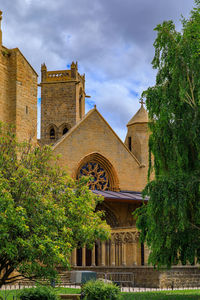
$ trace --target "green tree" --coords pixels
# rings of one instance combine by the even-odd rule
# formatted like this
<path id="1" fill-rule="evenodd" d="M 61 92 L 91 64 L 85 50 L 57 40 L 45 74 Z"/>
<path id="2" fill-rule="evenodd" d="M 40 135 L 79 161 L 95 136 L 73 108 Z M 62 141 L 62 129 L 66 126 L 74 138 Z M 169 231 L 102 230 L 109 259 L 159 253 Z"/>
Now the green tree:
<path id="1" fill-rule="evenodd" d="M 52 152 L 50 147 L 38 147 L 34 148 L 28 143 L 17 143 L 15 135 L 10 127 L 0 124 L 0 287 L 4 284 L 11 283 L 19 278 L 18 272 L 26 278 L 35 279 L 51 279 L 56 277 L 56 266 L 60 265 L 68 267 L 72 249 L 79 245 L 88 244 L 90 247 L 96 239 L 106 239 L 109 235 L 109 227 L 101 218 L 101 212 L 95 212 L 96 203 L 101 200 L 97 197 L 88 189 L 84 178 L 77 183 L 70 178 L 65 172 L 56 166 L 56 158 L 53 158 Z"/>
<path id="2" fill-rule="evenodd" d="M 157 266 L 170 266 L 179 262 L 183 264 L 189 263 L 193 264 L 195 256 L 200 261 L 200 74 L 200 1 L 198 0 L 188 19 L 182 19 L 182 32 L 177 32 L 172 21 L 166 21 L 156 27 L 157 37 L 154 43 L 155 55 L 152 62 L 153 68 L 157 69 L 156 84 L 143 93 L 151 121 L 150 126 L 151 133 L 149 143 L 149 178 L 153 178 L 150 173 L 153 171 L 154 180 L 149 181 L 144 191 L 144 195 L 149 195 L 149 203 L 136 212 L 138 217 L 137 225 L 141 232 L 141 240 L 146 242 L 150 249 L 149 262 Z"/>

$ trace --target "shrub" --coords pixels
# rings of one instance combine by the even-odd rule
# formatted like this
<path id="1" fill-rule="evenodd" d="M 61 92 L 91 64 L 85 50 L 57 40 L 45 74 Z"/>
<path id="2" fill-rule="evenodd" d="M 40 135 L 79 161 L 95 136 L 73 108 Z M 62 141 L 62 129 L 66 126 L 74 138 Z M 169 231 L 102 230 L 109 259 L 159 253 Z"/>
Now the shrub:
<path id="1" fill-rule="evenodd" d="M 44 286 L 39 286 L 35 288 L 30 288 L 24 289 L 21 291 L 19 296 L 20 300 L 57 300 L 58 298 L 58 297 L 53 289 L 53 288 L 48 287 Z"/>
<path id="2" fill-rule="evenodd" d="M 83 298 L 86 300 L 114 300 L 119 299 L 120 289 L 119 287 L 112 283 L 106 283 L 102 281 L 99 280 L 95 281 L 91 280 L 84 284 L 82 288 L 82 292 L 85 297 Z"/>

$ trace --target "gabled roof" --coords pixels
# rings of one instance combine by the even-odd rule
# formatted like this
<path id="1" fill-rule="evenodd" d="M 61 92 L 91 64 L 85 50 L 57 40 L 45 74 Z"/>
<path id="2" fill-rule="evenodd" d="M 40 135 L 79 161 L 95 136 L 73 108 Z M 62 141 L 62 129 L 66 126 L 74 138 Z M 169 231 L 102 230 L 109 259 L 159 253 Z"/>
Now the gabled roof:
<path id="1" fill-rule="evenodd" d="M 138 123 L 148 123 L 149 119 L 148 121 L 148 113 L 144 107 L 142 106 L 144 105 L 142 105 L 135 115 L 134 115 L 128 123 L 127 126 L 128 126 Z"/>
<path id="2" fill-rule="evenodd" d="M 81 120 L 64 135 L 53 145 L 53 150 L 58 147 L 59 143 L 60 144 L 72 134 L 74 133 L 79 126 L 85 122 L 92 114 L 96 112 L 100 117 L 106 124 L 119 141 L 126 150 L 134 159 L 139 166 L 142 166 L 138 159 L 134 156 L 134 155 L 122 141 L 112 128 L 108 123 L 103 117 L 97 109 L 95 106 L 94 108 L 89 111 Z"/>

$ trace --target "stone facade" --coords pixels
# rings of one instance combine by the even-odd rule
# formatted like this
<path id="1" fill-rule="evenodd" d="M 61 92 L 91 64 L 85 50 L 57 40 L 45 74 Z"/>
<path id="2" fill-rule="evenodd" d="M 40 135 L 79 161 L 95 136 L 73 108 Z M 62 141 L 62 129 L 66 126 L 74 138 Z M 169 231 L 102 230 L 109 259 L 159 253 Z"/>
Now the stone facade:
<path id="1" fill-rule="evenodd" d="M 73 62 L 70 70 L 54 71 L 47 71 L 45 64 L 42 65 L 41 70 L 41 121 L 41 144 L 54 144 L 64 134 L 78 122 L 84 116 L 85 112 L 85 76 L 78 73 L 78 65 Z"/>
<path id="2" fill-rule="evenodd" d="M 0 43 L 0 119 L 1 121 L 15 125 L 16 133 L 17 137 L 19 141 L 32 139 L 35 144 L 37 140 L 37 74 L 18 48 L 12 49 L 8 49 Z M 0 36 L 2 37 L 2 32 L 0 32 Z"/>
<path id="3" fill-rule="evenodd" d="M 142 123 L 135 123 L 128 127 L 128 137 L 130 134 L 133 140 L 131 149 L 124 143 L 120 139 L 98 111 L 95 106 L 73 127 L 53 145 L 53 151 L 55 155 L 61 154 L 57 162 L 61 167 L 67 170 L 74 179 L 78 179 L 80 174 L 98 176 L 95 172 L 100 166 L 100 173 L 104 172 L 106 185 L 100 186 L 96 180 L 93 188 L 112 191 L 142 191 L 147 182 L 148 137 L 149 136 L 147 122 L 145 118 L 141 117 Z M 140 204 L 135 202 L 115 201 L 109 201 L 105 198 L 104 202 L 100 207 L 106 212 L 106 220 L 112 229 L 111 240 L 102 243 L 98 241 L 94 246 L 93 250 L 87 249 L 87 245 L 81 249 L 75 249 L 72 256 L 72 266 L 105 266 L 107 267 L 114 266 L 118 267 L 125 266 L 147 265 L 149 251 L 145 246 L 140 244 L 139 237 L 132 214 L 133 212 Z M 134 144 L 136 134 L 139 143 Z M 140 154 L 137 158 L 134 153 L 138 153 L 140 148 Z M 143 108 L 138 112 L 143 114 Z M 109 182 L 109 187 L 106 183 Z"/>
<path id="4" fill-rule="evenodd" d="M 62 138 L 53 146 L 53 150 L 56 155 L 61 153 L 61 156 L 58 162 L 61 167 L 66 168 L 72 177 L 76 178 L 79 169 L 83 162 L 90 161 L 96 159 L 103 165 L 109 165 L 108 171 L 112 169 L 110 177 L 113 177 L 114 186 L 112 186 L 112 190 L 142 191 L 146 184 L 147 180 L 147 165 L 145 168 L 120 139 L 101 115 L 96 108 L 94 108 L 88 112 L 86 116 L 79 122 Z"/>

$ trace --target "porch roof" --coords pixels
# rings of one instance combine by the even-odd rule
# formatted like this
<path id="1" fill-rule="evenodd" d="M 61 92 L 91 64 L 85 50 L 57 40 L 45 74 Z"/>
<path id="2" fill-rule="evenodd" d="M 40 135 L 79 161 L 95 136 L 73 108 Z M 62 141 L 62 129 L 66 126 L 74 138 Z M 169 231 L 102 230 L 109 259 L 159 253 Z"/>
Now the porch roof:
<path id="1" fill-rule="evenodd" d="M 138 202 L 145 202 L 147 203 L 149 199 L 148 197 L 145 197 L 145 199 L 143 199 L 142 194 L 141 192 L 131 191 L 121 191 L 117 192 L 113 191 L 108 191 L 92 190 L 92 191 L 94 194 L 103 196 L 105 200 L 109 201 L 118 202 L 133 202 L 131 203 Z"/>

